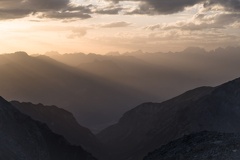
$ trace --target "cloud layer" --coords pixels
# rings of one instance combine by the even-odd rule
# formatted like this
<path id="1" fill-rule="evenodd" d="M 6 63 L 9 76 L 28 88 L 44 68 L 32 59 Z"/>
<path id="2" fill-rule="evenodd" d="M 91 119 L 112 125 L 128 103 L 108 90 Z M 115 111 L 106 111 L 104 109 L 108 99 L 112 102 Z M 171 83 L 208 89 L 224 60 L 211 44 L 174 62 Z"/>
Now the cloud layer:
<path id="1" fill-rule="evenodd" d="M 22 18 L 31 15 L 36 15 L 41 18 L 43 17 L 48 18 L 58 18 L 62 19 L 69 18 L 82 18 L 80 19 L 90 18 L 91 16 L 89 15 L 90 11 L 88 7 L 89 6 L 77 6 L 71 5 L 71 4 L 70 0 L 0 0 L 0 19 L 11 19 Z"/>
<path id="2" fill-rule="evenodd" d="M 20 18 L 31 15 L 35 15 L 41 18 L 52 18 L 63 19 L 76 18 L 83 19 L 90 18 L 94 14 L 108 14 L 112 15 L 121 13 L 126 14 L 171 14 L 179 12 L 185 10 L 186 7 L 190 7 L 198 4 L 202 4 L 206 9 L 218 5 L 222 6 L 226 10 L 224 11 L 239 12 L 240 10 L 240 0 L 102 0 L 109 4 L 104 7 L 100 6 L 97 2 L 95 5 L 89 4 L 83 2 L 80 4 L 73 4 L 71 0 L 0 0 L 0 19 L 11 19 Z M 124 2 L 136 2 L 137 6 L 133 7 L 128 7 L 124 6 Z"/>
<path id="3" fill-rule="evenodd" d="M 220 5 L 224 7 L 226 9 L 225 10 L 237 12 L 240 10 L 240 1 L 238 0 L 107 0 L 113 2 L 116 4 L 120 2 L 128 1 L 139 2 L 139 3 L 138 7 L 133 10 L 127 12 L 127 14 L 171 14 L 176 13 L 182 11 L 187 7 L 189 7 L 193 6 L 197 4 L 204 4 L 204 7 L 208 8 L 216 5 Z"/>

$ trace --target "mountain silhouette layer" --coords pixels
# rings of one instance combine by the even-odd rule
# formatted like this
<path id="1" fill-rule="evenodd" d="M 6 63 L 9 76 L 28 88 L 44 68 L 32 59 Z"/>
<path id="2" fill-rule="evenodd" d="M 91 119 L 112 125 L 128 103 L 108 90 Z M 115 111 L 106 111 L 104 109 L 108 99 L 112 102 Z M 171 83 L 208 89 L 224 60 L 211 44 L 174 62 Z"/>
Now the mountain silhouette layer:
<path id="1" fill-rule="evenodd" d="M 129 52 L 121 54 L 106 55 L 77 53 L 73 54 L 46 54 L 56 60 L 61 62 L 78 68 L 85 71 L 105 78 L 106 79 L 115 81 L 138 89 L 155 96 L 153 100 L 149 99 L 148 101 L 160 102 L 176 96 L 190 89 L 200 86 L 215 86 L 237 77 L 240 75 L 239 67 L 240 55 L 239 53 L 240 47 L 234 47 L 218 48 L 207 52 L 205 49 L 197 47 L 189 47 L 182 51 L 176 52 L 171 52 L 163 53 L 159 52 L 153 53 L 144 52 L 140 50 L 139 51 Z"/>
<path id="2" fill-rule="evenodd" d="M 27 115 L 28 115 L 35 120 L 39 121 L 46 124 L 53 132 L 63 136 L 67 139 L 67 141 L 74 145 L 79 145 L 94 156 L 95 157 L 99 159 L 106 159 L 104 151 L 102 146 L 95 136 L 90 130 L 85 127 L 84 127 L 79 124 L 71 113 L 63 109 L 59 108 L 55 106 L 46 106 L 42 104 L 33 104 L 29 102 L 28 103 L 24 102 L 21 103 L 17 101 L 12 101 L 11 104 L 15 107 L 21 112 Z"/>
<path id="3" fill-rule="evenodd" d="M 5 54 L 0 56 L 0 95 L 4 96 L 7 100 L 17 100 L 23 102 L 41 103 L 49 105 L 54 105 L 67 110 L 73 113 L 79 123 L 89 128 L 95 133 L 108 126 L 116 123 L 123 113 L 131 109 L 138 104 L 145 102 L 161 102 L 180 94 L 187 90 L 201 86 L 215 86 L 234 78 L 240 75 L 239 69 L 240 65 L 239 47 L 234 47 L 220 48 L 210 51 L 205 51 L 204 49 L 196 47 L 190 47 L 181 52 L 157 53 L 145 53 L 141 51 L 121 54 L 100 55 L 91 53 L 92 54 L 75 53 L 77 54 L 56 54 L 58 53 L 46 54 L 50 57 L 39 55 L 34 55 L 30 56 L 23 52 L 18 52 L 14 54 Z"/>
<path id="4" fill-rule="evenodd" d="M 24 115 L 8 102 L 1 97 L 0 98 L 0 155 L 1 159 L 8 160 L 62 160 L 80 160 L 78 159 L 87 160 L 96 160 L 89 153 L 85 151 L 79 146 L 73 146 L 69 143 L 61 136 L 54 133 L 44 124 L 34 120 L 28 116 Z"/>
<path id="5" fill-rule="evenodd" d="M 120 160 L 136 160 L 141 159 L 149 152 L 173 140 L 181 137 L 184 135 L 205 130 L 223 132 L 231 132 L 236 133 L 240 132 L 240 78 L 239 78 L 216 87 L 202 87 L 191 90 L 177 97 L 161 103 L 144 103 L 125 113 L 118 123 L 107 128 L 98 134 L 98 138 L 106 145 L 111 154 L 112 152 L 111 159 Z"/>
<path id="6" fill-rule="evenodd" d="M 4 96 L 7 100 L 15 100 L 23 102 L 41 103 L 49 105 L 56 105 L 67 110 L 72 112 L 78 121 L 85 126 L 92 129 L 105 127 L 114 122 L 119 118 L 121 114 L 127 110 L 132 106 L 145 101 L 149 96 L 142 92 L 132 89 L 128 86 L 126 86 L 104 79 L 81 70 L 64 64 L 45 56 L 40 56 L 34 57 L 21 52 L 19 53 L 0 55 L 0 95 Z"/>

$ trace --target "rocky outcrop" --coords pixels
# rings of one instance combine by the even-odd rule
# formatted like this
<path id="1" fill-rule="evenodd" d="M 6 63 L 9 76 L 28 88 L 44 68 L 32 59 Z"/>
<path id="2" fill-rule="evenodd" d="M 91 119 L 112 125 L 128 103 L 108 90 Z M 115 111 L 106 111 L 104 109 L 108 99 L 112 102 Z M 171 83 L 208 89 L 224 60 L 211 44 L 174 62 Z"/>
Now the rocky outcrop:
<path id="1" fill-rule="evenodd" d="M 143 159 L 146 160 L 205 160 L 209 159 L 214 160 L 239 160 L 240 158 L 240 135 L 236 134 L 227 133 L 211 132 L 204 131 L 202 132 L 196 133 L 185 136 L 184 137 L 177 140 L 173 141 L 150 153 Z"/>

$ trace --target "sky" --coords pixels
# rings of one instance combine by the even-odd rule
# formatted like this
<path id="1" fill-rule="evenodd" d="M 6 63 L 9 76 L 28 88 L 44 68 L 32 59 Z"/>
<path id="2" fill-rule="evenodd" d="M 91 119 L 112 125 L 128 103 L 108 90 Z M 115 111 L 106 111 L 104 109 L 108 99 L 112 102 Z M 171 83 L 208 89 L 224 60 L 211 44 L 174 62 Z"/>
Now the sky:
<path id="1" fill-rule="evenodd" d="M 141 50 L 147 52 L 158 52 L 179 51 L 191 46 L 201 47 L 210 50 L 219 47 L 234 46 L 238 46 L 240 41 L 240 0 L 126 0 L 29 0 L 0 0 L 0 53 L 9 53 L 17 51 L 25 51 L 30 54 L 43 54 L 50 51 L 56 51 L 60 53 L 74 53 L 79 52 L 103 54 L 116 51 L 123 52 Z"/>

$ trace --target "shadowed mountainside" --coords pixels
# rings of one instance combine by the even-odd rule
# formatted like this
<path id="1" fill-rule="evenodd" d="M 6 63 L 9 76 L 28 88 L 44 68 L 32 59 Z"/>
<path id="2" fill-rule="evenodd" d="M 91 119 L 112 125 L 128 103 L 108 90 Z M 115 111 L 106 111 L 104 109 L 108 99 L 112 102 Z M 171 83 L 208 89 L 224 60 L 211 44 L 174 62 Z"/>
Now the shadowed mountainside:
<path id="1" fill-rule="evenodd" d="M 46 124 L 53 132 L 63 136 L 72 144 L 81 146 L 87 151 L 93 154 L 93 156 L 98 158 L 99 159 L 106 159 L 104 151 L 101 144 L 100 143 L 96 138 L 94 134 L 92 134 L 90 130 L 78 124 L 78 123 L 74 117 L 71 113 L 63 109 L 59 108 L 55 106 L 45 106 L 41 104 L 23 103 L 25 102 L 21 103 L 16 101 L 12 101 L 11 104 L 17 108 L 18 110 L 36 120 Z"/>
<path id="2" fill-rule="evenodd" d="M 77 160 L 81 159 L 84 160 L 96 160 L 90 154 L 85 151 L 80 147 L 75 146 L 71 146 L 62 136 L 55 134 L 44 124 L 34 120 L 18 111 L 15 107 L 1 97 L 0 98 L 0 151 L 1 159 L 12 160 L 31 160 L 35 159 L 44 160 L 67 160 L 65 159 L 73 160 Z"/>
<path id="3" fill-rule="evenodd" d="M 240 79 L 236 79 L 232 81 L 216 87 L 202 87 L 187 92 L 177 97 L 161 103 L 145 103 L 125 113 L 118 123 L 109 127 L 98 134 L 98 138 L 105 144 L 107 145 L 107 148 L 112 154 L 110 159 L 121 160 L 137 160 L 142 158 L 149 152 L 173 140 L 181 137 L 184 135 L 205 130 L 211 131 L 228 132 L 240 132 L 239 122 L 240 124 Z"/>
<path id="4" fill-rule="evenodd" d="M 203 132 L 191 134 L 177 140 L 173 141 L 150 153 L 143 159 L 146 160 L 175 160 L 179 159 L 190 160 L 204 160 L 208 159 L 215 160 L 239 160 L 240 158 L 240 138 L 239 134 L 224 133 L 212 132 L 203 131 Z"/>

